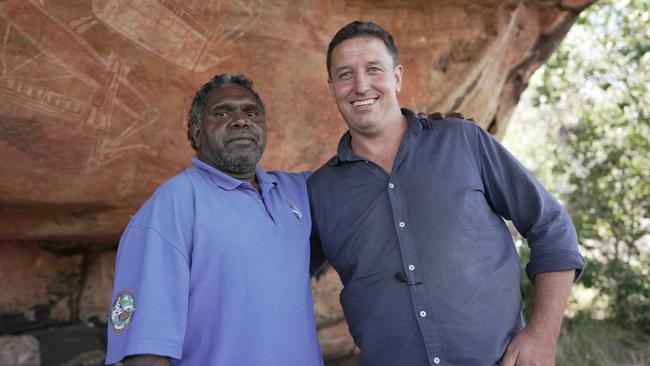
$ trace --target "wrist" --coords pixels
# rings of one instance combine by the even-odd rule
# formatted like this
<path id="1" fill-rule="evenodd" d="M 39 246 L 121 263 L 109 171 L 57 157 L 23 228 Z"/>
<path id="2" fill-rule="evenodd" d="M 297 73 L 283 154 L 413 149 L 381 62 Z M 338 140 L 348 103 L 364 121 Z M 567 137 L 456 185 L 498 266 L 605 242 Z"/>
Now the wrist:
<path id="1" fill-rule="evenodd" d="M 559 336 L 560 330 L 559 328 L 555 329 L 557 327 L 551 327 L 547 325 L 543 324 L 535 323 L 531 321 L 526 327 L 525 329 L 531 336 L 535 338 L 539 341 L 545 344 L 555 344 Z"/>

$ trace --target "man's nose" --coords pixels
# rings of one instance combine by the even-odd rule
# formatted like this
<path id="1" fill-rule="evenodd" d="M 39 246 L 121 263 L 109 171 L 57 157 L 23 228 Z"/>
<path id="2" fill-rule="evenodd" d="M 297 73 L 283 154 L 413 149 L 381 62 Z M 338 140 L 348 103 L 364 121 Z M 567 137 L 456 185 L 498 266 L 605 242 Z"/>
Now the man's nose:
<path id="1" fill-rule="evenodd" d="M 248 128 L 250 125 L 250 121 L 249 121 L 245 112 L 236 112 L 234 113 L 233 114 L 233 118 L 231 124 L 234 127 L 241 127 Z"/>
<path id="2" fill-rule="evenodd" d="M 358 73 L 356 74 L 355 74 L 353 82 L 354 82 L 354 91 L 358 94 L 363 94 L 368 91 L 370 87 L 369 86 L 370 84 L 368 76 L 363 73 Z"/>

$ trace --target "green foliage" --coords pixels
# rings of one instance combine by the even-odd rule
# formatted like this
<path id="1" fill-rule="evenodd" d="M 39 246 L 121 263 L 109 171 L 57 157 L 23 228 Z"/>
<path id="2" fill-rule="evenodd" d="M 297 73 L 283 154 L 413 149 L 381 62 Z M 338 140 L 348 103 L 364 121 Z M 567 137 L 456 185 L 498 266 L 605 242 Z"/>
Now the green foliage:
<path id="1" fill-rule="evenodd" d="M 557 366 L 599 366 L 622 365 L 650 365 L 650 341 L 647 336 L 637 331 L 629 329 L 610 321 L 598 321 L 583 316 L 579 316 L 566 322 L 563 328 L 557 344 L 556 362 Z"/>
<path id="2" fill-rule="evenodd" d="M 650 332 L 650 100 L 648 93 L 650 77 L 650 0 L 609 1 L 603 0 L 588 8 L 581 16 L 555 54 L 531 79 L 527 96 L 546 125 L 548 146 L 541 148 L 549 159 L 539 165 L 548 171 L 536 172 L 552 182 L 551 189 L 563 202 L 572 216 L 581 241 L 581 249 L 588 262 L 581 280 L 584 286 L 598 290 L 601 297 L 609 302 L 608 317 L 623 325 L 633 325 Z"/>

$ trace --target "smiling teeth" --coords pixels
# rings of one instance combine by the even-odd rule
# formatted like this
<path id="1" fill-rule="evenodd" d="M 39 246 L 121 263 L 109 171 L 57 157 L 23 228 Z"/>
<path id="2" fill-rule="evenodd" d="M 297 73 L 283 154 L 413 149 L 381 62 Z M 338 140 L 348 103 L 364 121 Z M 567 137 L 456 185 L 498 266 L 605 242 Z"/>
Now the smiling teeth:
<path id="1" fill-rule="evenodd" d="M 369 105 L 373 104 L 376 100 L 376 98 L 372 98 L 370 99 L 362 100 L 358 101 L 354 101 L 352 104 L 355 106 L 362 106 Z"/>

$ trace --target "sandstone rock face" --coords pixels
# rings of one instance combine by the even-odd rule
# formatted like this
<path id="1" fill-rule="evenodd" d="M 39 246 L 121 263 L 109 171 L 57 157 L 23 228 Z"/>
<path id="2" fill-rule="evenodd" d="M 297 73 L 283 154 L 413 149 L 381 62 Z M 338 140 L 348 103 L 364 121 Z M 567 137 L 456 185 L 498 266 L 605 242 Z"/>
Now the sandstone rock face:
<path id="1" fill-rule="evenodd" d="M 460 110 L 500 136 L 529 75 L 544 61 L 575 20 L 577 13 L 592 1 L 450 0 L 428 1 L 264 1 L 80 0 L 73 2 L 50 2 L 7 0 L 0 2 L 0 29 L 2 34 L 0 88 L 0 151 L 4 157 L 0 162 L 0 237 L 7 239 L 114 240 L 130 216 L 158 184 L 186 167 L 192 153 L 185 136 L 186 112 L 194 92 L 215 73 L 243 72 L 252 78 L 269 111 L 270 136 L 263 162 L 264 167 L 285 170 L 314 169 L 333 154 L 339 136 L 345 129 L 328 92 L 324 53 L 331 37 L 343 25 L 354 19 L 375 20 L 394 34 L 405 70 L 405 83 L 401 98 L 402 105 L 429 111 Z"/>
<path id="2" fill-rule="evenodd" d="M 106 329 L 89 326 L 81 323 L 76 323 L 61 327 L 42 329 L 31 334 L 38 339 L 40 345 L 41 361 L 44 366 L 54 365 L 69 366 L 99 366 L 104 364 L 106 339 Z"/>
<path id="3" fill-rule="evenodd" d="M 79 314 L 78 319 L 85 322 L 106 323 L 107 319 L 108 310 L 110 306 L 114 272 L 115 260 L 115 252 L 111 251 L 97 253 L 92 253 L 86 256 L 86 270 L 79 303 Z"/>
<path id="4" fill-rule="evenodd" d="M 321 351 L 325 357 L 325 361 L 334 361 L 349 356 L 356 356 L 355 354 L 358 350 L 349 334 L 347 323 L 342 321 L 328 327 L 319 330 L 318 334 Z"/>
<path id="5" fill-rule="evenodd" d="M 318 278 L 312 278 L 312 290 L 314 302 L 314 310 L 321 350 L 328 365 L 334 365 L 349 357 L 356 358 L 358 350 L 349 334 L 347 324 L 344 319 L 344 315 L 339 302 L 339 294 L 342 288 L 342 285 L 336 272 L 333 268 L 329 267 Z"/>
<path id="6" fill-rule="evenodd" d="M 28 330 L 56 323 L 63 323 L 72 321 L 75 315 L 78 292 L 78 285 L 81 277 L 81 256 L 59 256 L 41 249 L 36 244 L 0 243 L 0 295 L 0 334 L 4 333 Z"/>
<path id="7" fill-rule="evenodd" d="M 320 277 L 316 278 L 312 278 L 312 292 L 315 305 L 314 311 L 318 329 L 324 328 L 341 321 L 344 317 L 339 302 L 339 294 L 342 288 L 342 285 L 336 272 L 333 268 L 328 267 Z"/>
<path id="8" fill-rule="evenodd" d="M 104 320 L 114 253 L 96 254 L 114 246 L 130 217 L 159 184 L 186 167 L 193 153 L 186 138 L 186 115 L 193 93 L 216 73 L 244 73 L 252 79 L 268 110 L 269 140 L 262 164 L 267 169 L 294 170 L 315 169 L 332 155 L 345 128 L 328 92 L 325 56 L 327 44 L 338 28 L 355 19 L 374 20 L 394 34 L 405 71 L 401 105 L 424 111 L 460 111 L 499 137 L 503 136 L 512 111 L 530 75 L 550 55 L 582 9 L 594 0 L 448 0 L 426 1 L 384 0 L 277 1 L 173 0 L 80 0 L 68 1 L 0 0 L 0 189 L 0 334 L 78 320 Z M 319 332 L 330 355 L 352 352 L 350 339 L 339 339 L 345 333 L 337 297 L 341 286 L 332 270 L 313 283 Z"/>
<path id="9" fill-rule="evenodd" d="M 24 335 L 20 336 L 0 336 L 0 365 L 27 366 L 36 366 L 41 365 L 41 361 L 38 341 L 35 337 L 28 335 Z"/>

